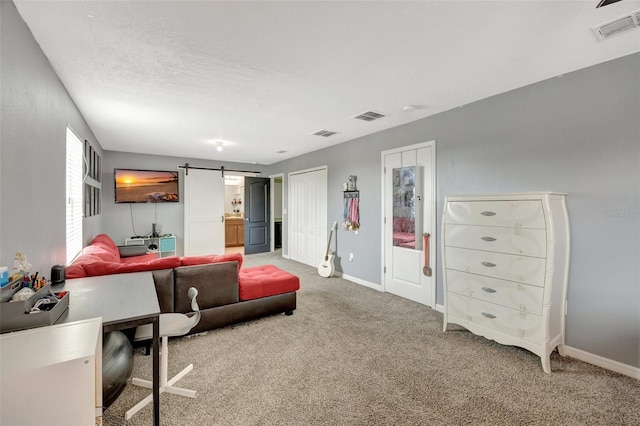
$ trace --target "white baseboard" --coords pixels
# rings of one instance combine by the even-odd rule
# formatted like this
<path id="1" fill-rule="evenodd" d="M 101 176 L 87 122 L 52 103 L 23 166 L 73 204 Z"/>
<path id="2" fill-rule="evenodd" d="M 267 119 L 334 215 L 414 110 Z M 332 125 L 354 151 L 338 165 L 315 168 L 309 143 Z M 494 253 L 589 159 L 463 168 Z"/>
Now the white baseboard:
<path id="1" fill-rule="evenodd" d="M 355 277 L 344 274 L 341 272 L 337 271 L 336 270 L 335 275 L 344 279 L 364 286 L 378 291 L 382 291 L 382 286 L 378 284 L 374 283 Z"/>
<path id="2" fill-rule="evenodd" d="M 640 368 L 625 364 L 586 352 L 582 350 L 565 345 L 566 355 L 573 358 L 619 373 L 640 380 Z"/>
<path id="3" fill-rule="evenodd" d="M 566 355 L 573 358 L 595 365 L 602 368 L 628 376 L 640 380 L 640 368 L 621 363 L 617 361 L 612 360 L 575 348 L 565 345 Z M 347 280 L 379 291 L 383 291 L 382 286 L 377 284 L 344 274 L 342 272 L 336 271 L 334 275 Z M 438 312 L 444 313 L 444 305 L 436 304 L 435 309 Z"/>
<path id="4" fill-rule="evenodd" d="M 289 255 L 284 253 L 282 253 L 282 257 L 285 259 L 289 259 Z"/>

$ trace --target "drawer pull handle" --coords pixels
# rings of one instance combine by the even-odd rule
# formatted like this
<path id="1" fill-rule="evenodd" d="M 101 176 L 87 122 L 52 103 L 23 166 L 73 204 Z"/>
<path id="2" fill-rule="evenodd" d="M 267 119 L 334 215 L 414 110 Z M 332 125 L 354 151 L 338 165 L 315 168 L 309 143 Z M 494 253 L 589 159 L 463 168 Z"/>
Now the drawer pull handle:
<path id="1" fill-rule="evenodd" d="M 482 290 L 489 293 L 495 293 L 496 291 L 497 290 L 487 287 L 482 287 Z"/>
<path id="2" fill-rule="evenodd" d="M 482 312 L 482 315 L 490 319 L 495 319 L 496 317 L 496 316 L 489 313 Z"/>
<path id="3" fill-rule="evenodd" d="M 482 262 L 482 266 L 483 265 L 487 267 L 495 267 L 496 265 L 496 264 L 489 262 Z"/>
<path id="4" fill-rule="evenodd" d="M 481 238 L 481 239 L 485 241 L 490 242 L 496 241 L 496 238 L 486 236 Z"/>
<path id="5" fill-rule="evenodd" d="M 489 211 L 485 211 L 481 212 L 481 215 L 486 216 L 495 216 L 496 214 L 495 212 Z"/>

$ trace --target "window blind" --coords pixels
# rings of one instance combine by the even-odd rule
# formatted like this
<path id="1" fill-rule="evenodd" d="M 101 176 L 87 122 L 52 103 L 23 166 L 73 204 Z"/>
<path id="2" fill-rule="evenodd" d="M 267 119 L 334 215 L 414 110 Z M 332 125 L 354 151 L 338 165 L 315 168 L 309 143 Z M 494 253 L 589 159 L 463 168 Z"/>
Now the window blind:
<path id="1" fill-rule="evenodd" d="M 70 128 L 67 128 L 66 145 L 66 258 L 67 264 L 70 264 L 76 256 L 80 253 L 82 249 L 83 193 L 83 144 Z"/>

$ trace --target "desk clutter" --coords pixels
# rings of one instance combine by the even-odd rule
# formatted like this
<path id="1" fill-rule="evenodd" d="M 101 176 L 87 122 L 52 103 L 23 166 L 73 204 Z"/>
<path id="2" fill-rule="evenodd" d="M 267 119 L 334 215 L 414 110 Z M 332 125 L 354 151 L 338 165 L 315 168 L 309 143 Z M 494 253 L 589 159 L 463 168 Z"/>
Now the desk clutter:
<path id="1" fill-rule="evenodd" d="M 6 293 L 10 294 L 10 299 L 0 302 L 0 333 L 50 325 L 54 324 L 65 311 L 68 307 L 69 303 L 70 294 L 64 291 L 54 294 L 49 283 L 37 290 L 27 287 L 21 287 L 19 280 L 6 287 L 8 291 L 3 290 L 3 299 L 7 298 Z"/>

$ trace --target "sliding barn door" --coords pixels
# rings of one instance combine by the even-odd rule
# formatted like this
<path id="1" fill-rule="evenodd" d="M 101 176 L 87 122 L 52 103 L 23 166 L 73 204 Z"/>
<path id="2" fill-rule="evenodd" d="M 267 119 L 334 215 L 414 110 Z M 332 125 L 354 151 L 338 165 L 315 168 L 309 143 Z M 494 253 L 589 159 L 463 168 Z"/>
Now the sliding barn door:
<path id="1" fill-rule="evenodd" d="M 325 253 L 327 232 L 327 167 L 318 169 L 291 173 L 289 177 L 288 222 L 288 250 L 290 259 L 312 266 L 316 267 L 320 264 Z"/>
<path id="2" fill-rule="evenodd" d="M 224 180 L 219 171 L 189 169 L 185 171 L 184 188 L 184 217 L 185 221 L 184 244 L 184 255 L 187 256 L 225 253 L 224 208 L 225 193 L 224 188 Z"/>

